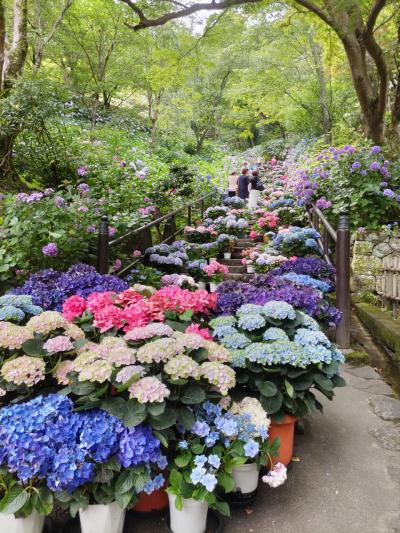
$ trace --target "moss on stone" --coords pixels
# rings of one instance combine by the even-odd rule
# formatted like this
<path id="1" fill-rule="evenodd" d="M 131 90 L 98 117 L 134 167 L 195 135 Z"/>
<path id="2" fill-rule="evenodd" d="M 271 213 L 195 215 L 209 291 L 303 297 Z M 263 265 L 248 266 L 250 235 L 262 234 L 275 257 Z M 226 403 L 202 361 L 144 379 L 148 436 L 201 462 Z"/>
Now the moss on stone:
<path id="1" fill-rule="evenodd" d="M 360 350 L 354 350 L 349 353 L 345 355 L 346 361 L 348 363 L 352 365 L 353 366 L 363 366 L 368 365 L 370 364 L 370 360 L 369 356 L 366 351 Z"/>
<path id="2" fill-rule="evenodd" d="M 372 242 L 364 241 L 356 241 L 354 244 L 353 252 L 354 256 L 367 255 L 371 254 L 371 253 L 373 249 L 374 245 Z"/>
<path id="3" fill-rule="evenodd" d="M 397 360 L 400 361 L 400 322 L 392 317 L 391 313 L 383 310 L 369 303 L 354 303 L 354 306 L 359 317 L 374 337 L 376 341 L 390 349 L 394 353 Z"/>
<path id="4" fill-rule="evenodd" d="M 360 255 L 354 257 L 352 263 L 352 269 L 354 274 L 359 275 L 371 275 L 376 276 L 381 272 L 382 268 L 382 262 L 379 258 L 369 255 Z"/>

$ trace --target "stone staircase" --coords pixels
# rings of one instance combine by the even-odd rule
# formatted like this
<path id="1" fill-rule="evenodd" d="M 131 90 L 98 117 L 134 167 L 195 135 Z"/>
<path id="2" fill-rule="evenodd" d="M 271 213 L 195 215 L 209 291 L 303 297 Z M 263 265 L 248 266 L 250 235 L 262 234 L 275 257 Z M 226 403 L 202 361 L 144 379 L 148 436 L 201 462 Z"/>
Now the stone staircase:
<path id="1" fill-rule="evenodd" d="M 242 256 L 242 251 L 248 248 L 252 248 L 256 245 L 255 241 L 248 238 L 242 238 L 238 240 L 237 245 L 233 251 L 231 259 L 224 259 L 220 260 L 221 263 L 226 265 L 229 269 L 229 273 L 227 277 L 228 280 L 243 281 L 249 281 L 254 274 L 248 274 L 245 266 L 241 264 Z"/>

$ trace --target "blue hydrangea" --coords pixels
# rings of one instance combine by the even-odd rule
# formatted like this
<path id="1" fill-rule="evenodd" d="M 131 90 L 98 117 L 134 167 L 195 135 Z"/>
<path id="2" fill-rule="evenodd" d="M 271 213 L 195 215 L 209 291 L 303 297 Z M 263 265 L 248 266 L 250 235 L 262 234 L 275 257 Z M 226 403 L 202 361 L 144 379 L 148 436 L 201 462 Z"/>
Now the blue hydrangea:
<path id="1" fill-rule="evenodd" d="M 210 327 L 214 329 L 220 326 L 233 326 L 237 323 L 235 317 L 231 316 L 219 316 L 219 317 L 212 319 L 209 323 Z"/>
<path id="2" fill-rule="evenodd" d="M 219 338 L 223 338 L 228 335 L 232 335 L 238 333 L 237 329 L 235 327 L 228 325 L 226 325 L 216 326 L 213 332 L 213 336 L 219 339 Z"/>
<path id="3" fill-rule="evenodd" d="M 247 457 L 252 458 L 256 457 L 258 455 L 259 451 L 259 445 L 256 441 L 252 440 L 250 440 L 245 444 L 244 448 L 244 452 Z"/>
<path id="4" fill-rule="evenodd" d="M 209 426 L 206 422 L 196 421 L 193 426 L 191 431 L 200 437 L 204 437 L 209 434 L 210 430 Z"/>
<path id="5" fill-rule="evenodd" d="M 265 326 L 266 322 L 265 318 L 261 315 L 257 314 L 246 314 L 248 315 L 243 315 L 239 317 L 238 325 L 241 329 L 252 332 L 261 328 Z"/>
<path id="6" fill-rule="evenodd" d="M 302 320 L 302 325 L 303 327 L 313 331 L 319 331 L 320 327 L 317 321 L 310 316 L 305 313 L 301 311 L 297 311 Z"/>
<path id="7" fill-rule="evenodd" d="M 236 333 L 234 334 L 228 335 L 222 338 L 220 342 L 227 348 L 230 349 L 240 349 L 244 348 L 250 344 L 251 344 L 251 340 L 246 337 L 246 335 L 240 333 Z"/>
<path id="8" fill-rule="evenodd" d="M 311 286 L 324 293 L 330 292 L 331 288 L 331 284 L 325 281 L 321 281 L 310 276 L 302 274 L 298 274 L 291 272 L 286 274 L 282 275 L 282 278 L 293 282 L 298 285 Z"/>
<path id="9" fill-rule="evenodd" d="M 259 314 L 263 312 L 263 306 L 258 305 L 254 304 L 244 304 L 237 310 L 237 314 L 238 316 L 246 314 Z"/>
<path id="10" fill-rule="evenodd" d="M 151 494 L 155 491 L 161 489 L 165 484 L 165 479 L 163 475 L 161 474 L 157 474 L 154 478 L 150 478 L 150 479 L 144 486 L 143 490 L 146 494 L 150 495 Z"/>
<path id="11" fill-rule="evenodd" d="M 209 464 L 213 467 L 217 469 L 219 468 L 221 464 L 221 460 L 219 456 L 215 454 L 212 454 L 208 456 L 207 460 Z"/>
<path id="12" fill-rule="evenodd" d="M 331 345 L 331 343 L 324 333 L 321 331 L 313 331 L 308 329 L 300 328 L 295 333 L 294 341 L 298 343 L 303 346 L 314 345 L 312 346 L 325 345 L 328 349 Z"/>
<path id="13" fill-rule="evenodd" d="M 263 336 L 263 340 L 268 341 L 285 340 L 289 340 L 289 338 L 286 333 L 283 329 L 274 327 L 270 327 L 264 332 Z"/>
<path id="14" fill-rule="evenodd" d="M 278 320 L 282 320 L 287 319 L 292 320 L 296 318 L 296 314 L 295 310 L 292 305 L 285 302 L 279 301 L 271 301 L 264 304 L 262 312 L 268 318 Z"/>
<path id="15" fill-rule="evenodd" d="M 234 350 L 230 352 L 230 361 L 229 359 L 230 365 L 234 368 L 245 368 L 246 366 L 246 358 L 245 351 L 243 350 Z"/>
<path id="16" fill-rule="evenodd" d="M 318 243 L 313 239 L 306 239 L 304 242 L 304 243 L 306 247 L 314 250 L 318 250 Z"/>
<path id="17" fill-rule="evenodd" d="M 5 321 L 20 322 L 25 319 L 25 314 L 23 310 L 18 308 L 11 305 L 6 305 L 2 307 L 0 307 L 0 321 Z"/>

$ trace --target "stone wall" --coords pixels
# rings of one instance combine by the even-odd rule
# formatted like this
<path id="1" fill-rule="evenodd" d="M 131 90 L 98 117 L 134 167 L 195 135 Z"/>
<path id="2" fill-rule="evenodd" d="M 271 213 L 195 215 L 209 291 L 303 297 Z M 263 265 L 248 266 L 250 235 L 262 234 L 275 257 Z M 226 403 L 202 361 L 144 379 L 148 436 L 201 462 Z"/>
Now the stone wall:
<path id="1" fill-rule="evenodd" d="M 352 238 L 352 261 L 351 266 L 352 270 L 351 289 L 352 293 L 359 293 L 365 291 L 378 292 L 381 285 L 380 280 L 382 275 L 383 259 L 389 257 L 400 257 L 400 236 L 394 236 L 386 232 L 376 232 L 372 233 L 358 232 Z"/>

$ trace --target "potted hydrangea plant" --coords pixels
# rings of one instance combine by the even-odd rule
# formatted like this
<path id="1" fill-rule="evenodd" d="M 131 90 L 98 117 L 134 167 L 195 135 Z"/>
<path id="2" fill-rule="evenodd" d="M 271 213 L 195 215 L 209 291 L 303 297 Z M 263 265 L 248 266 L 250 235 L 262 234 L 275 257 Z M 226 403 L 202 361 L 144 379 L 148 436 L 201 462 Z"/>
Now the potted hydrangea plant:
<path id="1" fill-rule="evenodd" d="M 247 304 L 241 306 L 233 316 L 222 316 L 210 321 L 214 336 L 231 352 L 231 364 L 236 371 L 239 384 L 256 393 L 263 407 L 273 419 L 273 423 L 281 423 L 287 415 L 291 425 L 289 440 L 282 441 L 279 458 L 285 464 L 290 463 L 293 443 L 294 420 L 317 410 L 322 410 L 322 406 L 313 393 L 313 389 L 318 390 L 330 400 L 334 397 L 334 388 L 345 384 L 339 373 L 340 363 L 344 361 L 343 355 L 328 339 L 322 331 L 316 321 L 301 311 L 295 310 L 291 304 L 279 301 L 269 301 L 265 305 Z"/>
<path id="2" fill-rule="evenodd" d="M 215 260 L 208 265 L 203 266 L 202 269 L 206 274 L 208 276 L 208 280 L 210 284 L 210 292 L 215 292 L 217 288 L 219 283 L 226 277 L 229 272 L 229 268 L 227 266 L 220 263 Z"/>

